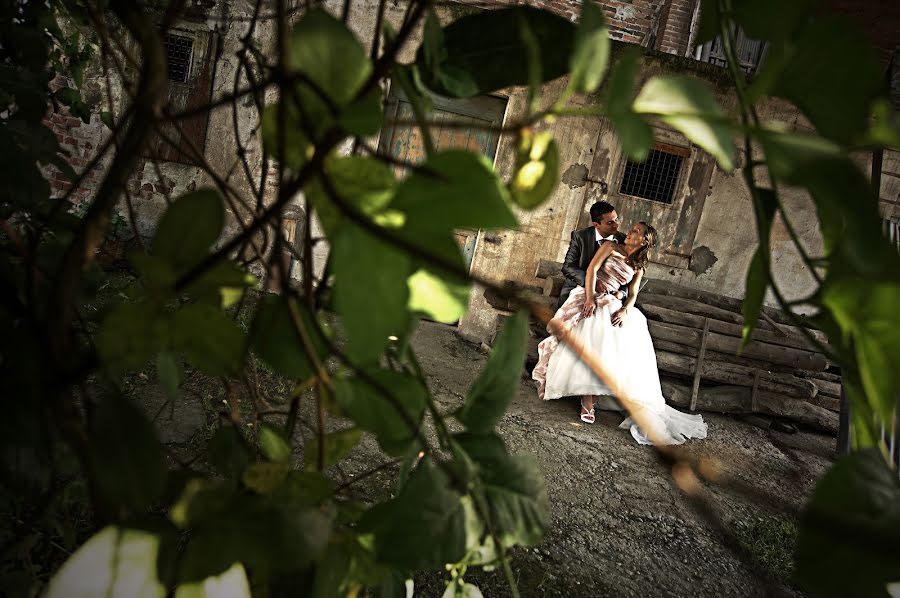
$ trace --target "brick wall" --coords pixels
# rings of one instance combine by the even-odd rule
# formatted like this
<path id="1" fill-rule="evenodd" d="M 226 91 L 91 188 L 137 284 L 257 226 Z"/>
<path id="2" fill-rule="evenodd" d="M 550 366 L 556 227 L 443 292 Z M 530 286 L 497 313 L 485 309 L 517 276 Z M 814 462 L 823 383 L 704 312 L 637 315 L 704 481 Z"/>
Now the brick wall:
<path id="1" fill-rule="evenodd" d="M 60 107 L 60 112 L 51 112 L 44 118 L 44 124 L 55 134 L 60 145 L 67 154 L 67 160 L 77 173 L 81 173 L 90 160 L 96 155 L 97 146 L 103 135 L 103 126 L 96 115 L 88 125 L 77 117 L 70 115 L 65 107 Z M 71 201 L 76 204 L 92 196 L 100 177 L 99 169 L 95 168 L 85 178 L 80 186 L 71 194 Z M 68 190 L 71 183 L 55 167 L 49 166 L 45 173 L 50 183 L 52 196 L 61 198 Z"/>

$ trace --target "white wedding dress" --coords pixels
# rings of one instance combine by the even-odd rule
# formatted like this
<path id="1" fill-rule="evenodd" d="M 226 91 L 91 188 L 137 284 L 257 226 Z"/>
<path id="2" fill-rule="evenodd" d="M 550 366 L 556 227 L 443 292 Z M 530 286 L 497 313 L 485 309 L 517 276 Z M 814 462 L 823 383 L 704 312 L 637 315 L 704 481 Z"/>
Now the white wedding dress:
<path id="1" fill-rule="evenodd" d="M 581 314 L 585 299 L 585 289 L 577 286 L 553 317 L 574 333 L 587 350 L 597 355 L 615 378 L 615 386 L 626 390 L 629 397 L 645 415 L 655 429 L 655 434 L 640 430 L 629 416 L 619 427 L 629 429 L 636 441 L 642 444 L 651 444 L 648 435 L 663 439 L 666 444 L 680 444 L 689 439 L 702 439 L 706 437 L 707 427 L 701 416 L 682 413 L 667 405 L 661 391 L 655 354 L 645 316 L 636 308 L 630 309 L 621 326 L 612 326 L 611 315 L 623 305 L 612 293 L 631 281 L 635 272 L 622 255 L 613 252 L 598 271 L 595 298 L 596 309 L 592 317 L 584 318 Z M 539 361 L 531 376 L 538 384 L 539 396 L 545 400 L 569 396 L 597 395 L 596 409 L 622 410 L 613 393 L 573 351 L 552 335 L 539 344 Z"/>

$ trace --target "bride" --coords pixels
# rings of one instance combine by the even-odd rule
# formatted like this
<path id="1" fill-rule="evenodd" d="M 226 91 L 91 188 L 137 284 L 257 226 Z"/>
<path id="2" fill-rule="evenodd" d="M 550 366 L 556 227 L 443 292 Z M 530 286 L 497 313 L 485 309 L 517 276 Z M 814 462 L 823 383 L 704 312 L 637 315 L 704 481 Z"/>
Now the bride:
<path id="1" fill-rule="evenodd" d="M 657 234 L 654 228 L 645 222 L 639 222 L 629 231 L 622 245 L 609 242 L 602 243 L 589 265 L 585 276 L 585 288 L 576 287 L 554 316 L 554 320 L 573 333 L 587 351 L 597 356 L 614 378 L 614 387 L 627 390 L 627 396 L 655 430 L 640 430 L 629 417 L 619 427 L 629 428 L 636 441 L 642 444 L 651 444 L 648 436 L 662 440 L 667 444 L 680 444 L 691 438 L 701 439 L 706 437 L 707 428 L 700 415 L 684 414 L 668 406 L 661 392 L 655 354 L 645 317 L 634 305 L 650 250 L 656 244 Z M 544 401 L 565 396 L 581 396 L 581 421 L 593 424 L 595 401 L 600 409 L 622 410 L 613 393 L 573 351 L 555 336 L 550 336 L 539 344 L 539 360 L 531 376 L 538 384 L 538 394 Z M 628 298 L 624 306 L 614 293 L 628 283 Z"/>

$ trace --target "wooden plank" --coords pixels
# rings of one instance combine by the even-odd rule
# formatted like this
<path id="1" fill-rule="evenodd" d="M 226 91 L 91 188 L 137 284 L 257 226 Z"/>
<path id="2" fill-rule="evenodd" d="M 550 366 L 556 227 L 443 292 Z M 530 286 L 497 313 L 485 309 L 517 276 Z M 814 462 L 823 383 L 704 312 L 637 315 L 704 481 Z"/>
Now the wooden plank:
<path id="1" fill-rule="evenodd" d="M 757 413 L 781 417 L 833 434 L 837 433 L 839 415 L 815 404 L 775 393 L 758 390 L 757 405 Z M 700 389 L 697 405 L 700 410 L 707 411 L 742 414 L 748 412 L 748 407 L 751 403 L 751 388 L 740 386 L 714 386 Z M 668 378 L 661 378 L 661 384 L 663 393 L 668 403 L 683 408 L 689 406 L 691 390 L 688 385 Z"/>
<path id="2" fill-rule="evenodd" d="M 706 317 L 703 328 L 703 334 L 700 346 L 694 375 L 692 392 L 691 397 L 690 410 L 695 411 L 702 370 L 710 328 L 710 320 Z"/>
<path id="3" fill-rule="evenodd" d="M 750 341 L 743 349 L 741 355 L 767 362 L 780 364 L 803 370 L 822 371 L 829 367 L 828 361 L 820 354 L 808 351 L 773 345 L 756 341 Z M 691 327 L 648 320 L 647 324 L 652 337 L 692 346 L 699 348 L 702 341 L 701 332 Z M 723 353 L 737 354 L 741 347 L 740 339 L 716 333 L 708 333 L 708 344 L 711 349 Z"/>
<path id="4" fill-rule="evenodd" d="M 808 400 L 816 397 L 817 389 L 813 383 L 804 379 L 784 374 L 775 374 L 760 371 L 758 386 L 760 391 L 766 391 Z M 705 359 L 702 368 L 703 379 L 728 385 L 743 386 L 752 389 L 755 369 L 742 366 L 709 359 Z M 656 351 L 658 370 L 690 379 L 694 374 L 697 359 L 668 351 Z"/>
<path id="5" fill-rule="evenodd" d="M 709 317 L 719 321 L 743 325 L 743 319 L 741 315 L 728 310 L 709 305 L 699 301 L 678 297 L 657 294 L 652 291 L 652 285 L 648 283 L 638 296 L 637 301 L 639 308 L 643 309 L 644 305 L 652 304 L 672 310 L 704 317 Z M 769 324 L 760 320 L 757 324 L 758 328 L 773 330 Z"/>
<path id="6" fill-rule="evenodd" d="M 758 329 L 754 330 L 751 337 L 753 340 L 810 351 L 816 351 L 809 340 L 793 327 L 784 327 L 780 332 Z M 704 327 L 704 317 L 689 313 L 685 313 L 650 303 L 643 303 L 639 307 L 644 314 L 651 319 L 669 323 L 700 328 Z M 710 323 L 710 331 L 742 339 L 743 329 L 742 324 L 713 319 Z"/>

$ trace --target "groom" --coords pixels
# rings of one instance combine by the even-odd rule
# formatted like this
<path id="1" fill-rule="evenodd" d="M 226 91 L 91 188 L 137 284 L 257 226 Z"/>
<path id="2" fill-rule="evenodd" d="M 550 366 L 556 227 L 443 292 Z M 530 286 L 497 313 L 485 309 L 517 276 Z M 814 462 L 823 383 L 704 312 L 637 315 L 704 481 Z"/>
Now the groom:
<path id="1" fill-rule="evenodd" d="M 584 286 L 587 267 L 602 242 L 609 241 L 620 243 L 624 241 L 625 235 L 618 232 L 619 218 L 613 205 L 601 201 L 593 204 L 590 209 L 592 226 L 572 232 L 570 244 L 563 263 L 562 270 L 565 280 L 561 290 L 557 308 L 563 305 L 572 290 L 577 286 Z"/>

